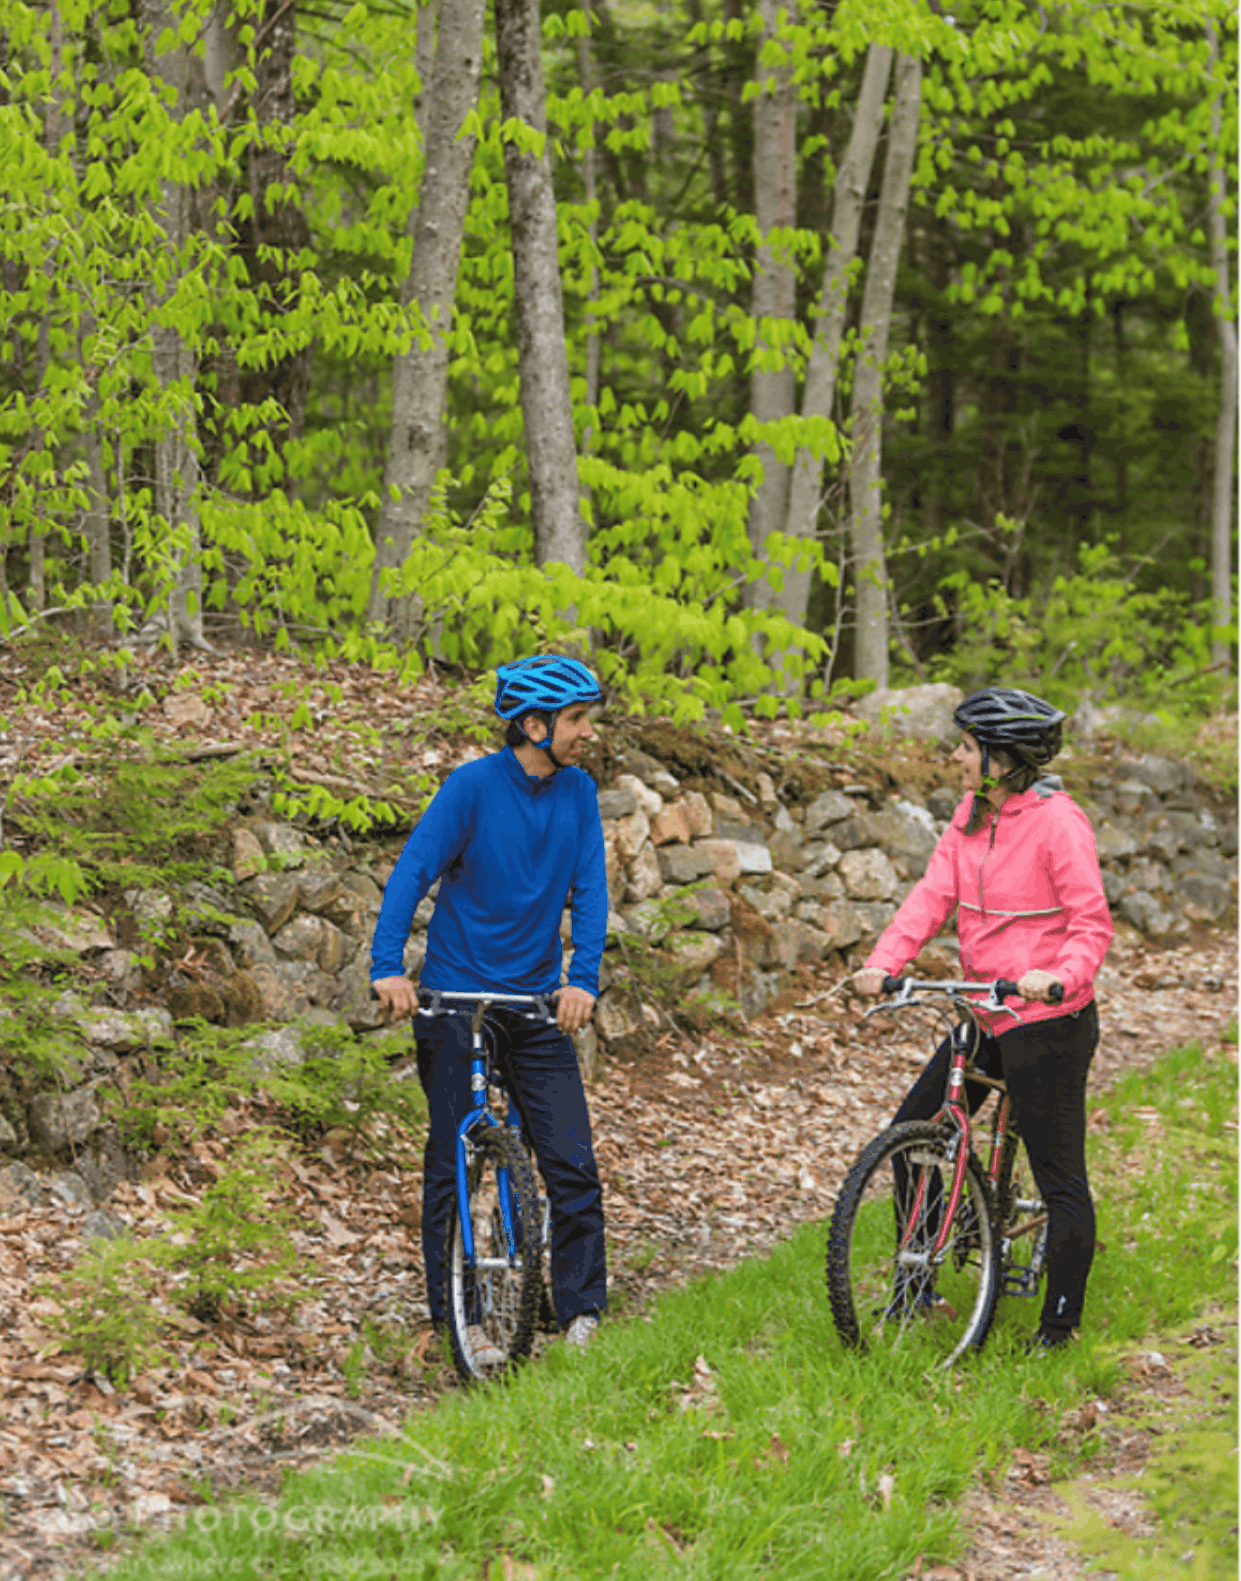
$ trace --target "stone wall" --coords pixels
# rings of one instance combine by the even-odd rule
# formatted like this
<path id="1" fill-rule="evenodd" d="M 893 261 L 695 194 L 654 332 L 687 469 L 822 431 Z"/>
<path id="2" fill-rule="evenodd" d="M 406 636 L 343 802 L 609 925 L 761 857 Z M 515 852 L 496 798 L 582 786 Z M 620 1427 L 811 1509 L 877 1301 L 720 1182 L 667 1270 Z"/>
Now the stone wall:
<path id="1" fill-rule="evenodd" d="M 661 1020 L 652 983 L 677 1002 L 725 994 L 750 1016 L 795 982 L 798 969 L 840 954 L 848 961 L 867 949 L 922 872 L 959 799 L 955 790 L 879 792 L 838 770 L 836 784 L 801 804 L 781 799 L 766 773 L 728 791 L 680 783 L 665 765 L 638 751 L 599 793 L 612 909 L 595 1021 L 578 1042 L 583 1065 L 592 1071 L 600 1043 L 620 1045 Z M 92 1002 L 86 981 L 56 1004 L 73 1052 L 66 1089 L 26 1096 L 0 1089 L 0 1153 L 59 1161 L 61 1189 L 102 1200 L 127 1166 L 107 1121 L 100 1090 L 122 1079 L 126 1062 L 172 1044 L 174 1019 L 196 1014 L 216 1023 L 377 1024 L 369 989 L 369 945 L 400 842 L 351 848 L 260 818 L 232 830 L 232 885 L 192 883 L 178 894 L 133 889 L 110 920 L 84 909 L 51 913 L 36 933 L 43 946 L 81 960 L 101 1002 Z M 1177 760 L 1148 756 L 1120 761 L 1076 793 L 1095 825 L 1106 891 L 1118 920 L 1153 938 L 1173 938 L 1197 923 L 1230 923 L 1236 917 L 1236 811 L 1216 803 Z M 163 935 L 190 941 L 167 973 L 160 1006 L 151 1006 L 138 955 Z M 290 1026 L 255 1034 L 255 1060 L 298 1060 L 298 1032 Z M 42 1188 L 28 1168 L 0 1168 L 0 1209 Z M 423 961 L 434 892 L 419 905 L 404 964 L 414 974 Z M 569 912 L 561 929 L 571 959 Z"/>

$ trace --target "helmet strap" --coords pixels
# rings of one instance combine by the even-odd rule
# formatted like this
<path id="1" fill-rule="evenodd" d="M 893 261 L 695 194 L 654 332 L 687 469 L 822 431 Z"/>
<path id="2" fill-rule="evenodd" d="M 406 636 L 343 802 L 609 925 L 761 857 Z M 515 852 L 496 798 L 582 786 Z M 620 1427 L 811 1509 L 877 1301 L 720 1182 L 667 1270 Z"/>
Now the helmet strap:
<path id="1" fill-rule="evenodd" d="M 523 722 L 520 726 L 528 744 L 544 752 L 557 771 L 567 766 L 557 758 L 553 749 L 553 745 L 556 722 L 559 716 L 559 710 L 550 713 L 543 710 L 531 710 L 531 712 L 537 712 L 540 718 L 544 719 L 547 725 L 547 734 L 541 741 L 534 741 L 526 731 Z"/>

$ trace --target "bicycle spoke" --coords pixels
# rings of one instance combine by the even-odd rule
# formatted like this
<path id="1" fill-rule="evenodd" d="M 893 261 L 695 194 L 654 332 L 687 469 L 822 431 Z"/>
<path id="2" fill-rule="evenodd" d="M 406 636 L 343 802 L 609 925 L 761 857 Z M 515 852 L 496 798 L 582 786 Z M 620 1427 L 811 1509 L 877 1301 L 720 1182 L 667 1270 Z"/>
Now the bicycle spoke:
<path id="1" fill-rule="evenodd" d="M 844 1341 L 850 1345 L 911 1344 L 926 1346 L 937 1359 L 951 1360 L 967 1348 L 981 1344 L 993 1315 L 997 1289 L 996 1257 L 986 1188 L 976 1162 L 970 1160 L 946 1234 L 944 1216 L 953 1191 L 954 1165 L 946 1150 L 946 1137 L 932 1124 L 896 1126 L 869 1147 L 847 1179 L 833 1215 L 828 1254 L 828 1282 L 834 1319 Z"/>
<path id="2" fill-rule="evenodd" d="M 531 1171 L 524 1150 L 505 1127 L 475 1133 L 475 1160 L 469 1174 L 470 1214 L 475 1256 L 473 1266 L 468 1262 L 455 1206 L 450 1220 L 444 1280 L 449 1298 L 449 1333 L 454 1360 L 461 1375 L 471 1382 L 497 1374 L 529 1352 L 541 1280 L 537 1205 Z M 505 1205 L 515 1241 L 511 1246 L 505 1227 Z"/>

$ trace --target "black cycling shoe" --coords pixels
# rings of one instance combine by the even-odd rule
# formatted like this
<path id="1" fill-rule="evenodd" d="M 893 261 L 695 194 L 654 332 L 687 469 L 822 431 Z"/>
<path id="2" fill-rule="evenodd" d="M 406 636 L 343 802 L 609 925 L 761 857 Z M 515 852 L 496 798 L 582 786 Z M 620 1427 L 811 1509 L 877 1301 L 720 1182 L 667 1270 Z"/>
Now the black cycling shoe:
<path id="1" fill-rule="evenodd" d="M 1072 1339 L 1072 1330 L 1041 1326 L 1027 1342 L 1025 1348 L 1025 1356 L 1030 1357 L 1039 1357 L 1064 1346 Z"/>

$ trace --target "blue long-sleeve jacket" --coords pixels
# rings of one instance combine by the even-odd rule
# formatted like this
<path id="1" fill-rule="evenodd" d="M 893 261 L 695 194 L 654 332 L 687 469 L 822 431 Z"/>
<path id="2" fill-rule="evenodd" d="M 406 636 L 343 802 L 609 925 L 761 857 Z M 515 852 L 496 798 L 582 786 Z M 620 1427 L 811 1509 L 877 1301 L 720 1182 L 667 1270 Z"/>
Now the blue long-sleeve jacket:
<path id="1" fill-rule="evenodd" d="M 552 993 L 560 986 L 563 957 L 558 924 L 571 889 L 573 953 L 569 983 L 597 996 L 599 964 L 606 937 L 608 902 L 603 837 L 594 782 L 584 771 L 570 766 L 542 779 L 527 774 L 511 749 L 459 766 L 444 782 L 406 844 L 386 889 L 372 944 L 371 981 L 403 973 L 403 954 L 417 906 L 437 877 L 441 880 L 419 983 L 440 990 Z"/>

